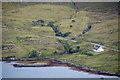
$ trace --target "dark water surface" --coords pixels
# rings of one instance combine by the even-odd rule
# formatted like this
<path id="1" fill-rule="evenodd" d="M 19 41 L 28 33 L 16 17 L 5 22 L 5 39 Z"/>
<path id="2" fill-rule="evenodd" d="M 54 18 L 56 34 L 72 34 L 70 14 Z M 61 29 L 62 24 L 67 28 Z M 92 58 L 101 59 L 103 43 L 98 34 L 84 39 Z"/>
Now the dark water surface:
<path id="1" fill-rule="evenodd" d="M 5 62 L 0 62 L 1 63 L 2 63 L 2 78 L 103 78 L 101 77 L 106 78 L 118 78 L 115 76 L 106 76 L 94 74 L 92 74 L 85 72 L 81 71 L 71 70 L 70 67 L 59 66 L 51 67 L 24 67 L 20 68 L 22 67 L 19 68 L 13 67 L 12 63 L 13 64 L 17 62 L 11 62 L 9 63 Z"/>

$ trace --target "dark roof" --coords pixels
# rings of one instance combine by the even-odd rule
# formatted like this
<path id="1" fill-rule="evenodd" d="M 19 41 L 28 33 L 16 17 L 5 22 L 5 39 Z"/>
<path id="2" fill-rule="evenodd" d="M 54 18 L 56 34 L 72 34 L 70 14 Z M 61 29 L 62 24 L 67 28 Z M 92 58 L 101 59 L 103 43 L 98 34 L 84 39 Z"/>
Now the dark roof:
<path id="1" fill-rule="evenodd" d="M 99 45 L 95 45 L 94 48 L 94 50 L 97 50 L 101 47 Z"/>

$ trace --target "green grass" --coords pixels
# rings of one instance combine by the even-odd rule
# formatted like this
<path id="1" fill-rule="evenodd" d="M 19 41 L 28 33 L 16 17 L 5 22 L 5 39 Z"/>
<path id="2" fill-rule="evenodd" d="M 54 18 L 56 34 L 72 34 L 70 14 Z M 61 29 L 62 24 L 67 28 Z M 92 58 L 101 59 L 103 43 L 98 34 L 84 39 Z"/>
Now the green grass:
<path id="1" fill-rule="evenodd" d="M 107 47 L 118 49 L 118 44 L 117 46 L 118 40 L 118 21 L 117 17 L 116 4 L 111 4 L 110 2 L 107 6 L 105 3 L 99 3 L 101 4 L 95 3 L 94 5 L 90 3 L 83 3 L 85 4 L 78 3 L 80 4 L 79 6 L 77 2 L 77 6 L 79 7 L 79 12 L 73 16 L 74 12 L 75 14 L 75 10 L 73 7 L 72 3 L 66 3 L 60 4 L 56 3 L 50 4 L 52 3 L 38 3 L 40 4 L 32 3 L 20 3 L 22 4 L 16 3 L 3 3 L 3 16 L 2 37 L 3 41 L 2 43 L 7 46 L 12 45 L 13 47 L 12 49 L 2 50 L 3 55 L 1 56 L 5 57 L 10 56 L 15 56 L 20 58 L 23 57 L 28 57 L 28 54 L 33 50 L 39 50 L 47 55 L 44 57 L 52 58 L 57 57 L 61 59 L 59 60 L 69 60 L 74 61 L 78 64 L 80 64 L 91 67 L 91 68 L 98 69 L 111 72 L 118 72 L 118 52 L 105 49 L 104 53 L 99 53 L 93 52 L 94 56 L 90 56 L 82 54 L 80 54 L 88 50 L 93 49 L 93 45 L 85 41 L 89 40 L 90 41 L 94 41 Z M 47 26 L 47 24 L 51 21 L 53 21 L 56 26 L 58 26 L 59 31 L 63 33 L 63 34 L 67 32 L 72 32 L 65 38 L 71 38 L 78 34 L 82 33 L 82 31 L 88 27 L 88 24 L 93 23 L 97 23 L 92 25 L 92 29 L 80 38 L 76 39 L 76 43 L 70 41 L 66 43 L 69 43 L 71 48 L 76 49 L 77 46 L 80 46 L 81 51 L 70 55 L 65 54 L 63 55 L 54 54 L 54 51 L 57 51 L 59 53 L 63 53 L 65 50 L 62 44 L 58 42 L 58 41 L 55 37 L 56 37 L 54 32 L 52 28 Z M 45 26 L 37 25 L 36 26 L 32 25 L 32 21 L 36 21 L 41 19 L 45 21 Z M 54 36 L 54 37 L 50 37 L 52 38 L 41 36 L 44 35 Z M 71 14 L 72 16 L 73 14 L 72 19 L 70 19 Z M 72 20 L 76 20 L 73 23 Z M 72 27 L 69 26 L 72 25 Z M 113 11 L 112 13 L 110 12 Z M 41 58 L 43 57 L 38 57 Z"/>

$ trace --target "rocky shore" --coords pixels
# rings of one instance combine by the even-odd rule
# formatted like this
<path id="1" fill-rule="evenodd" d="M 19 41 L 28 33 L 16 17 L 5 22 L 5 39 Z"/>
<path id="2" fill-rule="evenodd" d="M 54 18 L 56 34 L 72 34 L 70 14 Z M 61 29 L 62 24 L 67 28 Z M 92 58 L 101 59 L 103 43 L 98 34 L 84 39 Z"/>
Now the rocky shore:
<path id="1" fill-rule="evenodd" d="M 80 65 L 70 64 L 70 61 L 69 63 L 63 62 L 59 60 L 55 59 L 43 58 L 45 59 L 28 59 L 24 58 L 20 59 L 21 58 L 9 59 L 4 59 L 4 58 L 0 61 L 19 61 L 16 63 L 23 63 L 27 62 L 31 63 L 40 62 L 44 62 L 47 64 L 35 64 L 31 65 L 19 64 L 13 64 L 14 67 L 42 67 L 57 66 L 64 66 L 71 67 L 71 69 L 79 71 L 82 71 L 95 74 L 103 75 L 112 76 L 116 76 L 120 77 L 120 74 L 114 73 L 106 72 L 99 70 L 92 69 L 88 67 Z"/>

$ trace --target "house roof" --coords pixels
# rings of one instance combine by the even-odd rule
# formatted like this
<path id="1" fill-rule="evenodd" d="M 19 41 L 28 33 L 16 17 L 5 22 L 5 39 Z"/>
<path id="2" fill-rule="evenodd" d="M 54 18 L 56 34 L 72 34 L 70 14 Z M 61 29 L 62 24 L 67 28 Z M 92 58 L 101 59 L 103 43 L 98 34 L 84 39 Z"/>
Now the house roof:
<path id="1" fill-rule="evenodd" d="M 42 53 L 39 51 L 37 51 L 37 53 Z"/>
<path id="2" fill-rule="evenodd" d="M 94 50 L 98 50 L 101 46 L 97 45 L 95 45 L 94 48 Z"/>

